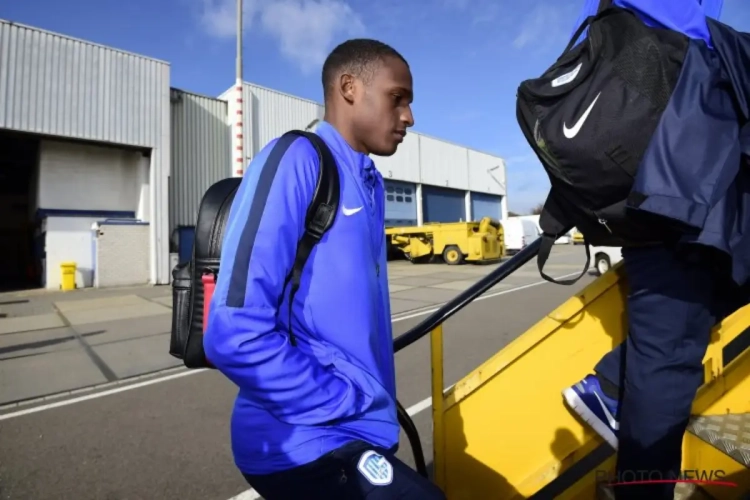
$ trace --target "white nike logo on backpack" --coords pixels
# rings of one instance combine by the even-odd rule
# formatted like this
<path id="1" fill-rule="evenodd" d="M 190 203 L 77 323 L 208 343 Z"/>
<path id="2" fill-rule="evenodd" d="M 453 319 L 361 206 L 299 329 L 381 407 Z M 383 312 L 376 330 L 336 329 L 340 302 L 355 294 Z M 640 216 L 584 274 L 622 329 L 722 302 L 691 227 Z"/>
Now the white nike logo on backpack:
<path id="1" fill-rule="evenodd" d="M 596 103 L 598 99 L 601 94 L 601 91 L 592 102 L 578 121 L 572 128 L 568 128 L 564 122 L 563 127 L 563 132 L 566 138 L 571 139 L 577 135 L 587 118 Z"/>

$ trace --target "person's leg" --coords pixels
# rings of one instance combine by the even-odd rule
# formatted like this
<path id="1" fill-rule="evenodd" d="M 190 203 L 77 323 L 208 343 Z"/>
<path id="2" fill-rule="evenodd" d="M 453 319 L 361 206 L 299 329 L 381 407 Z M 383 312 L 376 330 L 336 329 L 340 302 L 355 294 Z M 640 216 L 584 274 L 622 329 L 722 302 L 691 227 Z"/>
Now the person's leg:
<path id="1" fill-rule="evenodd" d="M 243 473 L 243 475 L 250 486 L 265 500 L 305 499 L 316 500 L 346 498 L 347 485 L 346 475 L 332 452 L 312 462 L 295 468 L 265 475 L 254 475 Z"/>
<path id="2" fill-rule="evenodd" d="M 248 483 L 266 500 L 284 500 L 292 498 L 296 500 L 384 500 L 392 498 L 420 500 L 444 500 L 445 496 L 435 484 L 420 475 L 397 458 L 389 451 L 377 449 L 366 443 L 359 441 L 355 441 L 309 464 L 286 471 L 262 476 L 244 475 Z"/>
<path id="3" fill-rule="evenodd" d="M 629 285 L 628 311 L 629 333 L 625 341 L 627 356 L 620 411 L 619 444 L 616 469 L 619 477 L 627 481 L 628 471 L 649 471 L 650 477 L 677 478 L 681 467 L 682 443 L 696 392 L 704 380 L 702 362 L 710 340 L 710 331 L 718 320 L 716 313 L 718 285 L 715 275 L 707 265 L 691 264 L 679 259 L 668 248 L 655 247 L 623 250 Z M 675 484 L 630 485 L 615 487 L 616 498 L 672 499 Z"/>
<path id="4" fill-rule="evenodd" d="M 563 390 L 563 394 L 566 404 L 585 421 L 607 442 L 614 448 L 618 449 L 619 403 L 627 350 L 627 342 L 624 341 L 606 353 L 594 367 L 593 374 L 587 376 L 577 383 Z M 623 251 L 623 260 L 628 260 L 628 253 Z"/>
<path id="5" fill-rule="evenodd" d="M 624 369 L 627 350 L 627 342 L 623 342 L 605 354 L 594 367 L 594 373 L 602 386 L 602 390 L 611 398 L 619 399 L 621 395 L 619 389 L 624 376 Z"/>
<path id="6" fill-rule="evenodd" d="M 364 498 L 371 500 L 403 499 L 408 500 L 446 500 L 445 494 L 434 483 L 420 475 L 417 471 L 408 466 L 392 454 L 382 450 L 375 450 L 368 447 L 362 453 L 356 454 L 349 463 L 349 468 L 352 480 L 357 482 L 357 492 L 358 496 L 349 498 Z"/>
<path id="7" fill-rule="evenodd" d="M 710 329 L 728 310 L 718 311 L 721 304 L 717 299 L 717 283 L 708 266 L 686 263 L 665 247 L 623 249 L 623 260 L 631 291 L 627 300 L 629 332 L 625 342 L 603 356 L 594 369 L 595 373 L 563 391 L 566 403 L 615 449 L 619 447 L 619 422 L 622 418 L 620 405 L 625 367 L 637 370 L 639 361 L 631 361 L 630 353 L 641 337 L 654 338 L 651 352 L 656 361 L 647 359 L 645 363 L 656 362 L 666 364 L 667 384 L 671 373 L 680 371 L 679 361 L 662 358 L 654 354 L 660 348 L 656 345 L 668 345 L 683 340 L 690 349 L 679 351 L 678 355 L 688 363 L 688 370 L 702 372 L 701 364 L 710 336 Z M 684 315 L 689 312 L 700 319 L 688 325 Z M 658 367 L 652 370 L 657 376 L 661 373 Z M 696 343 L 696 335 L 702 340 Z"/>

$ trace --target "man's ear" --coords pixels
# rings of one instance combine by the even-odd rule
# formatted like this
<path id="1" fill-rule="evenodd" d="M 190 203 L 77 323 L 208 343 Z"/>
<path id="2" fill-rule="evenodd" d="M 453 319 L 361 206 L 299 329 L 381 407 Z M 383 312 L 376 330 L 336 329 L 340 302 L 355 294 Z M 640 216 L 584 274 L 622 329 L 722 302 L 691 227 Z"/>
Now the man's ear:
<path id="1" fill-rule="evenodd" d="M 349 103 L 353 103 L 355 99 L 355 80 L 353 76 L 349 74 L 343 73 L 339 78 L 338 84 L 339 92 L 344 99 Z"/>

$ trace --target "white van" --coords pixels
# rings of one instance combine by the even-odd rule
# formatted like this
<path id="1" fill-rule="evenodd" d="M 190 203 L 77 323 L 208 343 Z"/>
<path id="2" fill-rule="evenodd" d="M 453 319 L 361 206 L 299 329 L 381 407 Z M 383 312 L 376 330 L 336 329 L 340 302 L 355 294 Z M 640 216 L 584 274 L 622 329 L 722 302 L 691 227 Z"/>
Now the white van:
<path id="1" fill-rule="evenodd" d="M 593 258 L 594 268 L 595 273 L 600 276 L 609 270 L 613 266 L 622 260 L 621 247 L 614 247 L 592 246 L 590 248 L 590 254 Z"/>
<path id="2" fill-rule="evenodd" d="M 511 217 L 501 221 L 504 233 L 504 240 L 506 251 L 509 255 L 516 253 L 540 236 L 540 232 L 534 222 L 529 220 L 525 220 L 518 217 Z"/>
<path id="3" fill-rule="evenodd" d="M 542 232 L 539 221 L 540 219 L 540 215 L 524 215 L 516 217 L 519 219 L 532 221 L 536 226 L 539 233 L 541 236 Z M 571 244 L 571 239 L 572 229 L 571 232 L 567 233 L 563 235 L 555 241 L 555 245 L 562 244 Z"/>
<path id="4" fill-rule="evenodd" d="M 569 233 L 565 233 L 565 234 L 559 237 L 555 242 L 556 245 L 564 244 L 567 245 L 571 243 L 571 237 Z"/>

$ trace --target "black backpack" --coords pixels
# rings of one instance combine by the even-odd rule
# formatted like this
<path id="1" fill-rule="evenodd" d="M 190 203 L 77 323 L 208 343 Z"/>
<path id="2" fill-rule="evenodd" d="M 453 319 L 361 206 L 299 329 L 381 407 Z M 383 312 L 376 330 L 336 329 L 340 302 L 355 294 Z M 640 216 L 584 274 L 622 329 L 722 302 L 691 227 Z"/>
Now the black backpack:
<path id="1" fill-rule="evenodd" d="M 664 242 L 672 237 L 679 228 L 661 220 L 648 220 L 629 211 L 628 206 L 637 206 L 642 200 L 631 191 L 639 165 L 676 85 L 689 42 L 688 37 L 676 31 L 648 27 L 633 13 L 625 9 L 604 5 L 595 16 L 588 17 L 582 24 L 558 60 L 538 78 L 522 81 L 517 94 L 517 120 L 524 135 L 548 174 L 551 185 L 539 222 L 543 233 L 538 258 L 539 273 L 548 281 L 569 285 L 579 280 L 588 269 L 590 262 L 589 245 L 606 246 L 626 246 Z M 575 279 L 556 281 L 542 271 L 555 240 L 575 227 L 584 235 L 587 259 L 584 271 Z M 588 34 L 576 47 L 572 46 L 588 26 Z"/>
<path id="2" fill-rule="evenodd" d="M 233 201 L 241 182 L 242 178 L 227 178 L 215 183 L 205 192 L 200 205 L 195 230 L 192 259 L 175 267 L 173 271 L 173 304 L 171 337 L 169 353 L 180 360 L 189 368 L 214 368 L 206 358 L 203 347 L 204 317 L 204 276 L 214 285 L 220 271 L 220 260 L 224 231 Z M 298 288 L 302 271 L 313 248 L 333 224 L 339 203 L 340 185 L 338 168 L 330 149 L 320 137 L 313 133 L 295 130 L 283 134 L 268 157 L 268 161 L 280 161 L 289 146 L 299 137 L 304 137 L 312 143 L 318 154 L 320 168 L 315 191 L 306 216 L 306 231 L 298 245 L 294 264 L 287 277 L 284 289 L 291 282 L 290 306 Z M 293 344 L 294 338 L 289 332 Z"/>

